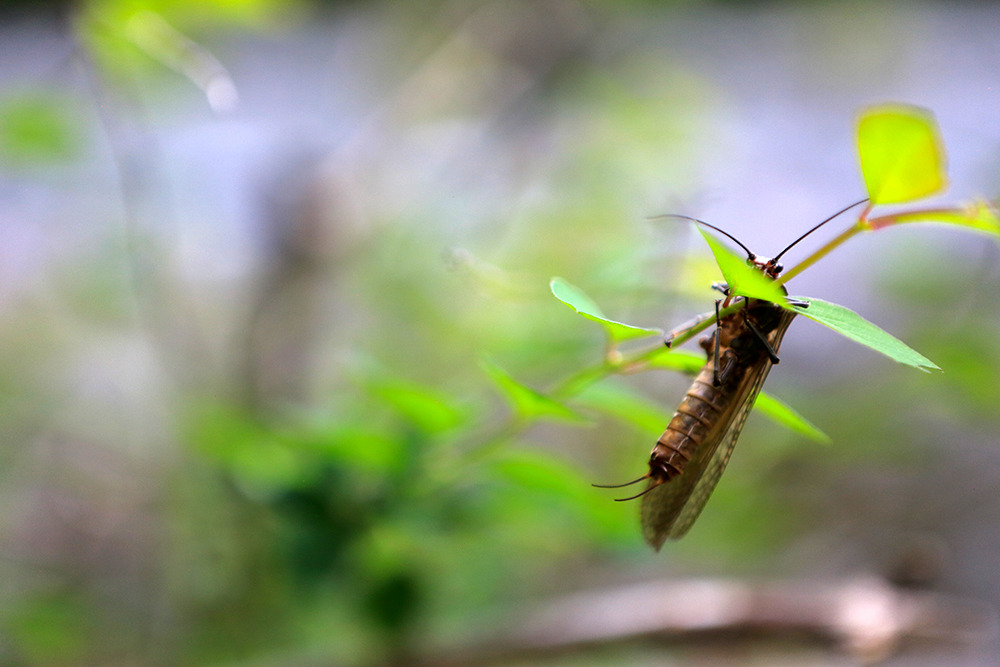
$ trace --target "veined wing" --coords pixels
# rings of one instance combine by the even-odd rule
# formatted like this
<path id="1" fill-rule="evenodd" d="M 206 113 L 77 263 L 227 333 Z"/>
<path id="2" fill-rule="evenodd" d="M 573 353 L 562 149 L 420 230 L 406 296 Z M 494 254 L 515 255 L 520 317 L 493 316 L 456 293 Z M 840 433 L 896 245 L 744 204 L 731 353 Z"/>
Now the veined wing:
<path id="1" fill-rule="evenodd" d="M 641 509 L 641 522 L 644 539 L 658 551 L 667 539 L 679 539 L 686 534 L 700 513 L 725 469 L 757 396 L 772 365 L 768 359 L 758 362 L 761 367 L 749 371 L 731 401 L 729 409 L 719 417 L 719 425 L 703 442 L 697 458 L 691 461 L 680 476 L 668 482 L 659 484 L 642 496 Z"/>
<path id="2" fill-rule="evenodd" d="M 649 482 L 652 488 L 642 496 L 641 521 L 643 535 L 648 544 L 658 551 L 667 539 L 679 539 L 686 534 L 700 513 L 725 469 L 755 401 L 773 365 L 767 357 L 762 357 L 753 368 L 749 369 L 728 399 L 725 408 L 717 418 L 716 426 L 707 435 L 696 456 L 686 467 L 679 477 L 664 483 Z M 784 310 L 781 321 L 767 339 L 776 352 L 795 314 Z M 707 381 L 711 368 L 707 366 L 697 380 Z"/>

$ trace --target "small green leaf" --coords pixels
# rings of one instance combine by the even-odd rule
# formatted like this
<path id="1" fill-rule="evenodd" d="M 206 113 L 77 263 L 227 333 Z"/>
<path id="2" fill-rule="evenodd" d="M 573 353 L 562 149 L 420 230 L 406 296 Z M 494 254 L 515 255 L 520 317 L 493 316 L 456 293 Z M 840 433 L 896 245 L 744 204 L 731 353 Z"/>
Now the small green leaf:
<path id="1" fill-rule="evenodd" d="M 505 487 L 493 497 L 498 503 L 497 523 L 500 531 L 516 526 L 516 540 L 525 540 L 525 533 L 541 531 L 537 538 L 540 546 L 545 544 L 552 548 L 554 532 L 579 530 L 573 524 L 588 530 L 596 529 L 616 536 L 622 529 L 621 512 L 601 494 L 594 493 L 590 480 L 573 462 L 543 451 L 521 447 L 505 450 L 494 458 L 487 472 Z"/>
<path id="2" fill-rule="evenodd" d="M 492 467 L 496 474 L 511 483 L 528 490 L 538 492 L 556 499 L 577 500 L 589 493 L 590 485 L 581 472 L 565 460 L 544 452 L 519 448 L 505 451 L 494 460 Z"/>
<path id="3" fill-rule="evenodd" d="M 673 370 L 692 375 L 697 374 L 706 363 L 706 355 L 668 348 L 665 345 L 661 351 L 647 361 L 649 368 Z"/>
<path id="4" fill-rule="evenodd" d="M 779 424 L 819 442 L 830 442 L 829 437 L 794 410 L 783 402 L 765 392 L 761 392 L 754 407 L 766 417 Z M 706 362 L 704 355 L 679 351 L 674 351 L 667 354 L 659 354 L 649 360 L 649 367 L 654 368 L 662 368 L 679 371 L 692 375 L 697 374 L 702 368 Z"/>
<path id="5" fill-rule="evenodd" d="M 599 321 L 605 319 L 603 313 L 595 302 L 579 288 L 560 277 L 555 277 L 550 280 L 550 289 L 555 297 L 580 314 Z"/>
<path id="6" fill-rule="evenodd" d="M 518 382 L 509 376 L 506 372 L 493 362 L 487 359 L 481 359 L 480 365 L 508 401 L 517 415 L 526 420 L 548 418 L 564 421 L 582 422 L 583 418 L 571 409 L 559 402 Z"/>
<path id="7" fill-rule="evenodd" d="M 901 105 L 887 105 L 865 109 L 858 121 L 858 146 L 860 166 L 872 205 L 904 203 L 940 192 L 946 185 L 946 160 L 943 145 L 935 119 L 929 111 L 916 107 Z"/>
<path id="8" fill-rule="evenodd" d="M 782 401 L 761 391 L 756 401 L 754 409 L 759 410 L 761 414 L 778 424 L 815 441 L 826 444 L 832 443 L 830 437 L 792 408 Z"/>
<path id="9" fill-rule="evenodd" d="M 709 246 L 732 294 L 760 299 L 780 305 L 788 308 L 788 302 L 782 289 L 776 282 L 765 275 L 761 270 L 749 265 L 747 259 L 737 255 L 712 235 L 698 227 L 699 231 L 705 239 Z"/>
<path id="10" fill-rule="evenodd" d="M 607 319 L 595 302 L 579 288 L 559 277 L 553 277 L 550 282 L 550 289 L 555 297 L 582 316 L 603 326 L 609 338 L 617 342 L 651 336 L 662 335 L 662 329 L 638 327 Z"/>
<path id="11" fill-rule="evenodd" d="M 795 298 L 809 303 L 807 308 L 792 306 L 795 311 L 851 339 L 886 355 L 898 362 L 918 368 L 925 371 L 940 370 L 938 366 L 885 331 L 845 307 L 818 299 L 801 297 Z"/>
<path id="12" fill-rule="evenodd" d="M 279 432 L 263 425 L 250 413 L 227 406 L 210 403 L 206 403 L 192 408 L 187 427 L 186 439 L 193 449 L 203 456 L 226 470 L 246 488 L 265 493 L 291 486 L 301 477 L 304 463 L 298 452 Z"/>
<path id="13" fill-rule="evenodd" d="M 624 422 L 634 425 L 644 432 L 655 433 L 663 430 L 670 418 L 670 414 L 663 407 L 636 394 L 623 386 L 607 382 L 603 382 L 588 387 L 576 397 L 576 401 L 583 406 L 614 417 Z"/>
<path id="14" fill-rule="evenodd" d="M 0 160 L 21 166 L 46 164 L 72 158 L 78 151 L 80 142 L 75 120 L 70 111 L 74 106 L 73 102 L 52 94 L 25 94 L 0 100 Z"/>
<path id="15" fill-rule="evenodd" d="M 463 413 L 449 396 L 433 388 L 396 379 L 376 379 L 368 382 L 368 391 L 392 407 L 414 425 L 424 432 L 435 433 L 446 431 L 460 424 L 464 418 Z"/>
<path id="16" fill-rule="evenodd" d="M 339 423 L 319 429 L 314 432 L 307 432 L 293 439 L 299 449 L 318 456 L 334 465 L 347 466 L 365 473 L 376 473 L 383 474 L 389 471 L 398 470 L 406 459 L 406 451 L 407 443 L 402 439 L 382 432 L 383 424 L 361 424 Z"/>

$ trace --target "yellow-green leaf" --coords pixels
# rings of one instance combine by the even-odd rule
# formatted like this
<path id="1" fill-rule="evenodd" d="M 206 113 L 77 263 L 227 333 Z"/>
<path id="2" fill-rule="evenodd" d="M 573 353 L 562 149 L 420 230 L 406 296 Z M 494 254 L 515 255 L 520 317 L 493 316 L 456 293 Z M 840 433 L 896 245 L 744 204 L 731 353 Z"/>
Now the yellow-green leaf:
<path id="1" fill-rule="evenodd" d="M 858 146 L 860 167 L 872 205 L 908 202 L 940 192 L 946 185 L 946 156 L 936 121 L 929 111 L 917 107 L 902 105 L 885 105 L 865 109 L 858 121 Z"/>
<path id="2" fill-rule="evenodd" d="M 72 115 L 73 103 L 56 95 L 39 93 L 16 95 L 0 100 L 0 160 L 20 166 L 46 163 L 69 159 L 76 155 L 80 144 L 78 129 L 74 123 L 77 119 Z"/>
<path id="3" fill-rule="evenodd" d="M 760 270 L 748 264 L 747 259 L 737 255 L 712 235 L 699 228 L 699 230 L 709 245 L 729 288 L 731 294 L 760 299 L 780 305 L 784 307 L 788 307 L 787 299 L 781 287 L 773 280 L 767 276 Z"/>

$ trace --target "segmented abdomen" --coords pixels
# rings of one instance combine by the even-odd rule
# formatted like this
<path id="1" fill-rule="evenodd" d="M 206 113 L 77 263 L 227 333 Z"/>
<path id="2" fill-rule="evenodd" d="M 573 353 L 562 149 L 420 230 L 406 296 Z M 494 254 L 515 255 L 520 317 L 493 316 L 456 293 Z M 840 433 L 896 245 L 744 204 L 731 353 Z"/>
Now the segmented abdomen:
<path id="1" fill-rule="evenodd" d="M 681 474 L 687 464 L 694 456 L 724 411 L 727 400 L 731 400 L 732 390 L 713 386 L 714 366 L 710 360 L 696 378 L 651 452 L 650 461 L 650 476 L 656 481 L 668 481 Z"/>

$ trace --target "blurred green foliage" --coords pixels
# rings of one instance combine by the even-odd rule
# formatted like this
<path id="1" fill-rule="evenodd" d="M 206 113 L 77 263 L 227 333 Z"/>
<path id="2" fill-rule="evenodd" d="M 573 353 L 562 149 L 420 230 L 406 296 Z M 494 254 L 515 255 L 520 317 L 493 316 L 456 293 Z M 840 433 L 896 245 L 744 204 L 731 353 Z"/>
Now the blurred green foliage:
<path id="1" fill-rule="evenodd" d="M 618 572 L 761 571 L 792 535 L 829 519 L 828 492 L 863 459 L 919 466 L 899 443 L 924 437 L 929 402 L 953 425 L 966 417 L 995 432 L 999 357 L 994 351 L 995 313 L 980 326 L 939 331 L 935 317 L 908 322 L 914 344 L 947 369 L 944 381 L 900 379 L 891 369 L 882 380 L 800 390 L 796 406 L 832 435 L 837 447 L 810 448 L 796 435 L 751 421 L 740 452 L 694 534 L 668 558 L 647 554 L 639 539 L 634 506 L 613 503 L 589 483 L 635 478 L 687 381 L 674 372 L 700 366 L 701 354 L 649 360 L 668 372 L 603 379 L 564 400 L 558 382 L 604 361 L 601 328 L 582 322 L 545 290 L 551 275 L 568 275 L 618 320 L 670 325 L 711 306 L 708 284 L 719 276 L 706 252 L 689 256 L 679 227 L 653 231 L 641 218 L 658 207 L 663 182 L 688 195 L 702 186 L 692 149 L 710 135 L 717 93 L 688 71 L 636 58 L 611 69 L 565 62 L 538 103 L 541 117 L 563 119 L 543 169 L 513 186 L 518 204 L 489 213 L 501 223 L 465 235 L 448 226 L 455 194 L 428 190 L 416 205 L 375 210 L 369 230 L 317 268 L 287 261 L 284 278 L 300 287 L 308 304 L 317 292 L 335 301 L 312 309 L 257 285 L 266 266 L 237 286 L 248 312 L 286 298 L 293 315 L 263 333 L 305 357 L 287 394 L 269 395 L 247 379 L 278 375 L 294 362 L 272 363 L 242 335 L 259 331 L 228 309 L 232 296 L 211 279 L 193 280 L 168 263 L 155 268 L 156 292 L 144 293 L 112 268 L 129 264 L 115 235 L 53 270 L 53 282 L 31 288 L 0 328 L 1 422 L 8 442 L 29 444 L 1 452 L 9 508 L 2 533 L 23 557 L 0 562 L 4 590 L 0 661 L 23 664 L 364 662 L 408 658 L 439 638 L 466 638 L 526 600 Z M 78 7 L 75 26 L 104 85 L 116 92 L 158 85 L 165 66 L 198 84 L 214 32 L 279 27 L 305 10 L 291 2 L 89 0 Z M 6 96 L 0 116 L 0 151 L 12 164 L 74 160 L 82 141 L 64 102 L 52 94 Z M 951 282 L 918 273 L 885 280 L 891 294 L 914 312 L 950 304 L 975 275 L 955 273 Z M 150 234 L 126 252 L 169 258 L 169 241 Z M 177 303 L 203 298 L 203 339 Z M 300 341 L 295 316 L 319 335 Z M 471 248 L 441 252 L 460 237 Z M 535 136 L 519 148 L 534 156 Z M 444 63 L 444 76 L 467 62 Z M 401 134 L 421 132 L 399 120 Z"/>
<path id="2" fill-rule="evenodd" d="M 40 91 L 31 93 L 7 94 L 0 103 L 0 161 L 14 167 L 57 163 L 71 159 L 78 153 L 80 140 L 79 132 L 69 112 L 69 101 L 55 94 Z"/>

